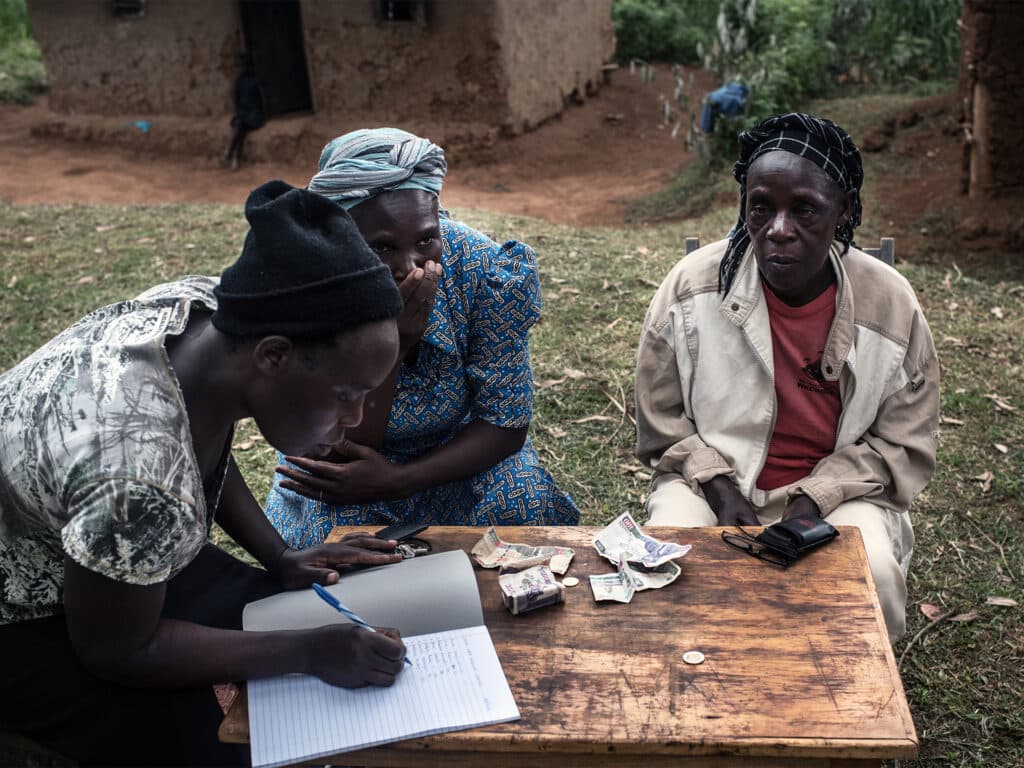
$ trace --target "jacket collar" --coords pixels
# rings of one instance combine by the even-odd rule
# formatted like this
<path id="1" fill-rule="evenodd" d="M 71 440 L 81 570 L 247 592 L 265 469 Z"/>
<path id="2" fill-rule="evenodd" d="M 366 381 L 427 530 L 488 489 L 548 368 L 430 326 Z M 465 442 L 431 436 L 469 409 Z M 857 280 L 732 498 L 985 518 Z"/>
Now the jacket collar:
<path id="1" fill-rule="evenodd" d="M 837 283 L 837 300 L 835 317 L 827 338 L 822 358 L 822 372 L 827 380 L 834 381 L 838 379 L 843 365 L 853 349 L 854 319 L 854 303 L 852 289 L 847 278 L 841 256 L 843 245 L 837 241 L 833 241 L 829 253 L 829 258 L 836 275 Z M 719 306 L 719 311 L 732 323 L 738 327 L 744 326 L 758 307 L 765 302 L 761 278 L 751 244 L 747 248 L 732 285 Z"/>

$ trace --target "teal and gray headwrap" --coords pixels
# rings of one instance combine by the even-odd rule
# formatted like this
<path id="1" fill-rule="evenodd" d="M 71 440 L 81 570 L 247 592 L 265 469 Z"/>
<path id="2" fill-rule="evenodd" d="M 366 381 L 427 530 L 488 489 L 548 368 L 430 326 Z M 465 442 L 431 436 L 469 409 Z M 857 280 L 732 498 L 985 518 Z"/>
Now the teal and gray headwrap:
<path id="1" fill-rule="evenodd" d="M 417 189 L 427 191 L 435 196 L 439 195 L 447 168 L 443 150 L 432 142 L 396 128 L 359 129 L 334 139 L 323 148 L 319 163 L 319 172 L 310 180 L 308 188 L 337 202 L 347 210 L 384 192 L 403 189 Z"/>

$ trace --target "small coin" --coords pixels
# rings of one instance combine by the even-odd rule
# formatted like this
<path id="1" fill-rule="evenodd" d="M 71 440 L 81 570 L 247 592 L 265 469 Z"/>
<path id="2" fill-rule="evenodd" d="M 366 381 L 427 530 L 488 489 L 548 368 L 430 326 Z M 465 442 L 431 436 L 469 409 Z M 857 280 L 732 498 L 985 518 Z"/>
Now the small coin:
<path id="1" fill-rule="evenodd" d="M 567 587 L 573 587 L 579 585 L 580 581 L 577 577 L 571 576 L 563 577 L 562 584 Z"/>
<path id="2" fill-rule="evenodd" d="M 705 656 L 702 652 L 694 650 L 695 651 L 690 651 L 683 654 L 682 658 L 685 663 L 693 665 L 697 665 L 703 663 L 705 659 Z"/>

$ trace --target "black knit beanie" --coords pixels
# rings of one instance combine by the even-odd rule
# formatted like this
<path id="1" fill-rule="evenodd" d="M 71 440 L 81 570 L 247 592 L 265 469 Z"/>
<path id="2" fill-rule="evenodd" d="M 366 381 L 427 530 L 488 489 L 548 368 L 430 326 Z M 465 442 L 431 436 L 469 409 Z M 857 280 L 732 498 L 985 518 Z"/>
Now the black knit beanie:
<path id="1" fill-rule="evenodd" d="M 217 330 L 237 336 L 273 335 L 316 336 L 352 329 L 368 323 L 398 317 L 404 304 L 389 270 L 364 241 L 351 217 L 340 205 L 319 194 L 274 179 L 251 191 L 244 210 L 250 226 L 240 257 L 224 271 L 215 292 L 219 304 L 211 319 Z"/>

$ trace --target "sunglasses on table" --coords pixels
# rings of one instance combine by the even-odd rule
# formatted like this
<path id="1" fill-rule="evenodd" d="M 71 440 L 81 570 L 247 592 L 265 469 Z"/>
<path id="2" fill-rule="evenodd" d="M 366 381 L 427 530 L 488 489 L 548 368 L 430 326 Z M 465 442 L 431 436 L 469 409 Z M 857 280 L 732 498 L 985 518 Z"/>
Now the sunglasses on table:
<path id="1" fill-rule="evenodd" d="M 803 555 L 837 537 L 840 533 L 824 519 L 814 516 L 789 518 L 767 527 L 756 536 L 749 533 L 739 525 L 735 526 L 738 532 L 722 531 L 721 538 L 728 544 L 741 550 L 754 557 L 784 568 L 799 560 Z"/>

